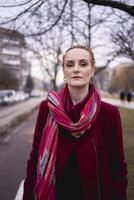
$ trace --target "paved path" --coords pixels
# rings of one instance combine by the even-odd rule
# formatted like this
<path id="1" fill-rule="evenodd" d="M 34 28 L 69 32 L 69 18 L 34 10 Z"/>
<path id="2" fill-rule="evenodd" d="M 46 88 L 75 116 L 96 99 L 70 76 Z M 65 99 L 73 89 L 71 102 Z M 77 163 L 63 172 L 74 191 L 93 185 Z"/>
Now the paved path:
<path id="1" fill-rule="evenodd" d="M 129 102 L 123 101 L 123 102 L 117 99 L 103 98 L 101 99 L 104 101 L 110 103 L 114 105 L 126 108 L 130 109 L 134 109 L 134 102 L 127 103 Z"/>
<path id="2" fill-rule="evenodd" d="M 26 115 L 30 114 L 31 111 L 37 107 L 43 98 L 41 97 L 37 98 L 32 98 L 27 101 L 13 105 L 8 107 L 8 106 L 3 109 L 0 109 L 0 135 L 4 133 L 5 132 L 7 132 L 8 128 L 9 128 L 17 122 L 17 120 L 21 119 L 21 118 L 26 116 Z"/>
<path id="3" fill-rule="evenodd" d="M 22 200 L 23 188 L 23 181 L 21 181 L 25 179 L 26 174 L 27 160 L 29 157 L 32 146 L 33 137 L 34 129 L 37 117 L 38 112 L 37 108 L 35 111 L 20 124 L 10 133 L 8 135 L 0 144 L 0 200 Z"/>

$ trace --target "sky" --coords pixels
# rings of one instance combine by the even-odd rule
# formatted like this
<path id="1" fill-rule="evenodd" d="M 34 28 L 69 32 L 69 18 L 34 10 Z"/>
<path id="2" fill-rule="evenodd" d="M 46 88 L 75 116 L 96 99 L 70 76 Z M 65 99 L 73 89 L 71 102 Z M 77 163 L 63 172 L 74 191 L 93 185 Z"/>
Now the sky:
<path id="1" fill-rule="evenodd" d="M 28 53 L 27 58 L 31 63 L 32 64 L 31 73 L 32 76 L 37 78 L 41 80 L 44 80 L 44 73 L 41 65 L 39 61 L 35 58 L 34 59 L 34 55 L 29 54 Z M 60 66 L 59 69 L 57 76 L 57 85 L 59 85 L 63 83 L 63 73 L 62 66 Z M 45 81 L 47 82 L 51 81 L 50 80 L 49 76 L 45 73 Z"/>

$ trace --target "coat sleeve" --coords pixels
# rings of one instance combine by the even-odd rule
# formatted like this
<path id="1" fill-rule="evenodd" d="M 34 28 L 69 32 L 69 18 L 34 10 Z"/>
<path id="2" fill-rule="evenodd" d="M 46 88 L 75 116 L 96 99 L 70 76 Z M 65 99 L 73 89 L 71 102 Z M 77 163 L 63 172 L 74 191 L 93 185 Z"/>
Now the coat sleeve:
<path id="1" fill-rule="evenodd" d="M 30 157 L 27 163 L 27 173 L 26 178 L 24 183 L 24 187 L 23 200 L 34 200 L 34 194 L 33 192 L 36 180 L 36 171 L 38 156 L 38 151 L 42 134 L 43 129 L 47 118 L 48 112 L 48 108 L 47 103 L 46 101 L 42 101 L 40 105 L 37 119 L 35 128 L 33 142 L 32 146 L 32 150 L 30 154 Z"/>
<path id="2" fill-rule="evenodd" d="M 120 114 L 117 107 L 114 107 L 113 117 L 112 120 L 111 135 L 110 160 L 110 166 L 112 183 L 111 190 L 112 200 L 126 200 L 127 198 L 126 192 L 127 184 L 127 165 L 125 161 L 125 159 L 123 143 L 122 126 L 121 121 Z"/>

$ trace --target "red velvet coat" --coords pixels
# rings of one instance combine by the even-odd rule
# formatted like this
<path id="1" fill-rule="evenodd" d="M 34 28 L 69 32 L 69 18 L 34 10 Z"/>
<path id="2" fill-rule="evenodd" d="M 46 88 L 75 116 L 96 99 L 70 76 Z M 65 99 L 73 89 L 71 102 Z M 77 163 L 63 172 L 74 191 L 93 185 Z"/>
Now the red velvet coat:
<path id="1" fill-rule="evenodd" d="M 124 160 L 124 154 L 121 123 L 120 116 L 118 109 L 114 106 L 104 102 L 101 102 L 100 110 L 96 120 L 91 127 L 81 138 L 77 139 L 72 136 L 69 136 L 67 132 L 61 127 L 59 127 L 59 138 L 57 158 L 56 166 L 56 170 L 57 182 L 59 193 L 64 191 L 65 187 L 67 188 L 63 197 L 58 196 L 57 200 L 79 200 L 77 199 L 86 200 L 126 200 L 127 173 L 127 169 L 126 164 Z M 36 167 L 38 155 L 38 150 L 42 133 L 43 127 L 44 127 L 49 110 L 48 109 L 47 102 L 43 101 L 40 106 L 39 112 L 36 125 L 33 143 L 33 148 L 30 155 L 30 159 L 28 160 L 27 175 L 24 186 L 24 191 L 23 200 L 34 200 L 33 189 L 35 184 L 36 178 Z M 81 103 L 75 107 L 71 107 L 69 111 L 70 113 L 70 117 L 75 121 L 77 121 L 79 117 L 76 113 L 81 110 Z M 67 197 L 68 189 L 70 192 L 73 185 L 75 183 L 73 190 L 79 193 L 78 197 Z M 70 182 L 68 183 L 64 183 L 67 178 Z M 71 167 L 70 166 L 74 164 L 74 169 Z M 67 171 L 69 167 L 70 167 L 70 172 Z M 66 175 L 62 175 L 64 171 Z M 80 194 L 79 189 L 82 193 Z M 64 176 L 65 178 L 61 178 Z M 76 181 L 74 180 L 76 177 Z"/>

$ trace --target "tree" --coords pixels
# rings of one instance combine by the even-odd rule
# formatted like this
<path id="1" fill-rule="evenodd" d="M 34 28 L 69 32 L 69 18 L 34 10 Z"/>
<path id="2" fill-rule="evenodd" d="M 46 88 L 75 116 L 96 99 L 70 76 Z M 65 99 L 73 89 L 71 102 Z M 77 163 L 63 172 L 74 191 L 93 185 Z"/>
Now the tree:
<path id="1" fill-rule="evenodd" d="M 134 90 L 134 63 L 130 64 L 126 64 L 119 66 L 115 69 L 111 80 L 109 84 L 109 92 L 117 92 L 121 90 L 128 91 L 129 89 Z"/>
<path id="2" fill-rule="evenodd" d="M 134 17 L 134 6 L 132 6 L 126 3 L 120 1 L 110 0 L 82 0 L 86 2 L 86 3 L 90 3 L 92 4 L 101 6 L 105 6 L 108 7 L 106 6 L 113 8 L 118 9 L 125 12 Z"/>
<path id="3" fill-rule="evenodd" d="M 113 1 L 107 0 L 103 1 L 99 0 L 91 1 L 85 0 L 81 1 L 71 0 L 61 1 L 57 0 L 53 1 L 35 0 L 23 0 L 25 1 L 20 0 L 18 4 L 15 0 L 15 2 L 11 2 L 7 3 L 3 1 L 3 5 L 1 2 L 0 5 L 3 11 L 0 15 L 0 24 L 3 25 L 7 24 L 15 29 L 19 29 L 23 32 L 26 37 L 30 47 L 41 58 L 41 63 L 43 57 L 47 54 L 46 51 L 51 55 L 54 55 L 55 63 L 51 59 L 51 65 L 53 69 L 49 65 L 45 65 L 44 70 L 49 76 L 51 81 L 55 86 L 56 80 L 56 76 L 59 62 L 57 62 L 57 58 L 59 59 L 60 55 L 56 56 L 58 52 L 62 53 L 64 48 L 69 46 L 75 42 L 79 43 L 85 41 L 85 43 L 90 44 L 94 48 L 105 44 L 95 44 L 95 37 L 99 35 L 99 43 L 101 43 L 102 38 L 100 38 L 101 34 L 97 34 L 100 26 L 102 25 L 104 30 L 106 27 L 106 23 L 108 20 L 108 15 L 117 14 L 113 12 L 114 9 L 105 12 L 105 10 L 109 5 L 111 8 L 117 8 L 124 11 L 128 14 L 130 10 L 134 8 L 127 3 L 122 3 L 118 1 Z M 56 33 L 59 28 L 64 35 L 61 47 L 59 47 L 59 43 L 56 43 Z M 99 11 L 94 12 L 95 5 L 104 5 L 102 15 L 95 19 L 95 18 L 102 9 L 99 9 Z M 116 54 L 114 49 L 114 53 L 111 51 L 105 65 L 106 66 L 113 60 Z M 2 13 L 4 13 L 4 9 L 9 9 L 9 14 L 5 17 Z M 54 45 L 50 41 L 50 37 L 53 40 L 56 45 Z M 108 33 L 103 33 L 106 38 Z M 106 46 L 110 45 L 106 41 Z M 33 46 L 36 41 L 36 47 Z M 84 7 L 88 7 L 88 13 L 86 8 Z M 14 12 L 10 12 L 11 9 L 13 11 L 14 8 Z M 106 54 L 102 56 L 106 58 Z M 46 61 L 48 58 L 45 57 Z"/>
<path id="4" fill-rule="evenodd" d="M 0 17 L 0 25 L 4 25 L 7 24 L 17 30 L 21 28 L 24 30 L 25 28 L 25 36 L 36 36 L 43 35 L 48 32 L 54 27 L 56 26 L 61 19 L 65 11 L 65 10 L 68 0 L 62 1 L 56 0 L 58 1 L 53 1 L 53 3 L 49 0 L 48 1 L 40 0 L 35 1 L 31 0 L 25 1 L 22 0 L 18 3 L 10 2 L 9 4 L 4 0 L 0 5 L 0 9 L 1 7 L 3 12 L 4 10 L 2 9 L 7 9 L 12 11 L 14 9 L 14 13 L 8 12 L 10 13 L 6 16 L 1 14 Z M 28 25 L 31 24 L 31 26 Z M 15 9 L 18 8 L 20 9 Z"/>
<path id="5" fill-rule="evenodd" d="M 35 42 L 37 41 L 37 44 L 40 44 L 37 49 L 36 43 L 34 49 L 30 49 L 33 51 L 34 55 L 33 57 L 35 57 L 40 60 L 39 61 L 45 81 L 49 81 L 50 82 L 53 89 L 57 90 L 57 76 L 61 63 L 61 59 L 62 47 L 65 41 L 65 40 L 63 41 L 62 33 L 63 29 L 63 27 L 60 27 L 60 25 L 56 27 L 55 26 L 52 32 L 52 30 L 44 35 L 38 36 L 37 40 L 35 40 Z"/>
<path id="6" fill-rule="evenodd" d="M 60 1 L 53 1 L 53 4 L 50 0 L 46 1 L 41 0 L 35 1 L 29 1 L 31 0 L 23 1 L 22 0 L 18 2 L 20 3 L 13 3 L 15 2 L 8 3 L 4 2 L 0 4 L 0 8 L 5 9 L 9 8 L 8 9 L 19 8 L 21 9 L 16 10 L 15 14 L 11 15 L 11 13 L 6 18 L 4 15 L 4 18 L 1 16 L 0 24 L 3 25 L 3 24 L 7 24 L 11 25 L 13 21 L 15 26 L 18 19 L 18 25 L 17 30 L 21 27 L 26 27 L 26 30 L 25 35 L 30 36 L 35 36 L 39 35 L 44 34 L 49 31 L 55 26 L 57 25 L 64 15 L 66 12 L 67 3 L 68 5 L 70 2 L 70 0 Z M 108 7 L 115 8 L 125 12 L 133 17 L 134 17 L 134 6 L 132 6 L 127 3 L 121 2 L 122 1 L 108 0 L 84 0 L 82 1 L 88 4 L 91 4 Z M 33 22 L 36 23 L 37 21 L 37 17 L 40 18 L 40 24 L 42 24 L 42 29 L 38 29 L 38 25 L 37 28 L 35 26 L 29 29 L 29 24 Z M 71 0 L 71 5 L 74 1 Z M 45 25 L 44 23 L 45 20 Z"/>
<path id="7" fill-rule="evenodd" d="M 115 44 L 116 54 L 119 56 L 123 56 L 133 61 L 134 61 L 134 24 L 133 20 L 129 19 L 128 18 L 127 25 L 126 27 L 126 22 L 122 21 L 119 23 L 118 24 L 114 30 L 112 30 L 111 35 L 111 39 L 114 44 Z"/>
<path id="8" fill-rule="evenodd" d="M 77 2 L 72 4 L 72 0 L 68 6 L 70 9 L 61 22 L 51 30 L 47 33 L 45 35 L 41 35 L 34 37 L 34 43 L 32 43 L 32 47 L 33 49 L 34 45 L 35 42 L 40 43 L 40 49 L 37 48 L 37 44 L 34 49 L 34 53 L 39 57 L 41 65 L 43 69 L 44 77 L 49 75 L 49 79 L 52 84 L 54 89 L 56 90 L 57 88 L 56 81 L 57 83 L 57 75 L 61 61 L 61 54 L 63 53 L 63 49 L 62 47 L 66 45 L 67 42 L 68 47 L 76 42 L 80 43 L 78 42 L 81 40 L 86 41 L 86 43 L 90 45 L 92 40 L 92 37 L 91 32 L 93 32 L 93 36 L 96 31 L 95 29 L 99 30 L 99 25 L 100 25 L 104 22 L 106 18 L 109 18 L 107 16 L 103 16 L 101 20 L 100 17 L 103 14 L 98 15 L 98 17 L 92 17 L 92 21 L 91 18 L 91 9 L 95 6 L 87 6 L 84 2 L 82 6 L 82 8 L 84 15 L 82 20 L 81 16 L 77 13 L 80 13 L 78 9 L 80 7 Z M 40 24 L 38 24 L 38 28 L 40 29 Z M 97 46 L 93 44 L 93 48 Z M 84 13 L 86 9 L 87 13 Z M 94 31 L 91 30 L 94 29 Z"/>
<path id="9" fill-rule="evenodd" d="M 34 82 L 32 77 L 30 76 L 32 75 L 28 75 L 27 78 L 25 86 L 25 91 L 30 93 L 34 87 Z"/>
<path id="10" fill-rule="evenodd" d="M 19 87 L 19 81 L 9 70 L 4 67 L 0 67 L 0 89 L 13 89 L 17 90 Z"/>

